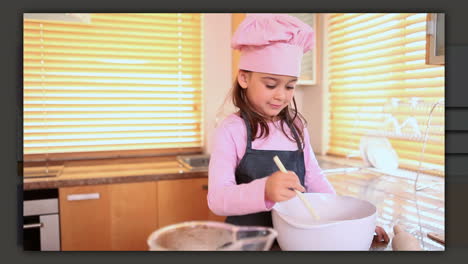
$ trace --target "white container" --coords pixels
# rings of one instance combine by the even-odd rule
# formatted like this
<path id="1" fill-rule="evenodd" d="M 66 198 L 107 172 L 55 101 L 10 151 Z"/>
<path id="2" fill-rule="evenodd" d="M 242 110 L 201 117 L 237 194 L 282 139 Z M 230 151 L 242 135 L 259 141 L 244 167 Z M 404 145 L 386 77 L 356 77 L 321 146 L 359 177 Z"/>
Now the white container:
<path id="1" fill-rule="evenodd" d="M 282 250 L 289 251 L 297 251 L 301 250 L 318 251 L 332 250 L 339 251 L 364 250 L 369 250 L 373 238 L 376 225 L 376 207 L 371 203 L 367 201 L 347 196 L 342 196 L 330 194 L 316 193 L 304 193 L 304 197 L 308 200 L 320 218 L 318 221 L 314 219 L 298 197 L 293 198 L 287 201 L 278 203 L 273 207 L 272 213 L 272 217 L 274 229 L 278 232 L 277 241 Z"/>

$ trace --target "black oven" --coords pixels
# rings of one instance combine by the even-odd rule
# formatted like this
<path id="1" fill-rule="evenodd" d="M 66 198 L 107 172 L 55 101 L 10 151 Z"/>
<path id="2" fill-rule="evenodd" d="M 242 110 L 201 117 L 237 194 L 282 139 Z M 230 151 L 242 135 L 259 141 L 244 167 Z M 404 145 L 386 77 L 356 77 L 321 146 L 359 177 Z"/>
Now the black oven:
<path id="1" fill-rule="evenodd" d="M 23 250 L 40 251 L 60 251 L 60 233 L 59 216 L 58 193 L 58 189 L 40 189 L 36 190 L 25 190 L 23 193 Z"/>

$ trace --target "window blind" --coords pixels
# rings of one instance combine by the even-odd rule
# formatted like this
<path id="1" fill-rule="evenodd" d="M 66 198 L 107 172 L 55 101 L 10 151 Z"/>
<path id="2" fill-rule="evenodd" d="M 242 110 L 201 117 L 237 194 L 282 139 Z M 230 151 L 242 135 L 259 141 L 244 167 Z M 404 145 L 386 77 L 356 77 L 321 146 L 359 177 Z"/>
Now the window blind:
<path id="1" fill-rule="evenodd" d="M 426 13 L 385 14 L 370 13 L 368 14 L 331 14 L 328 19 L 329 65 L 329 78 L 330 132 L 329 153 L 342 156 L 351 156 L 353 152 L 358 153 L 361 138 L 366 135 L 374 135 L 387 137 L 398 154 L 400 168 L 418 170 L 420 161 L 427 173 L 443 175 L 444 171 L 444 109 L 443 105 L 444 91 L 444 66 L 425 65 L 426 27 Z M 427 136 L 423 136 L 433 107 L 432 117 Z M 423 156 L 423 142 L 427 139 Z"/>
<path id="2" fill-rule="evenodd" d="M 202 43 L 201 14 L 181 13 L 152 14 L 98 13 L 91 15 L 91 23 L 77 23 L 47 20 L 24 19 L 23 36 L 24 95 L 23 102 L 24 160 L 34 160 L 149 155 L 160 153 L 182 153 L 200 150 L 202 143 Z"/>

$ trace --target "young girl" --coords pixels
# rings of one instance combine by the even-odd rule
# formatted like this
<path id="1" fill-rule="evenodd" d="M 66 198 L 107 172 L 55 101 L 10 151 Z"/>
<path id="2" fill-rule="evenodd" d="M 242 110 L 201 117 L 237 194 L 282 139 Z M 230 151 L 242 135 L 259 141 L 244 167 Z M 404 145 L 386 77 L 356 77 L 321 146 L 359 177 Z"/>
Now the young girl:
<path id="1" fill-rule="evenodd" d="M 275 203 L 291 199 L 296 195 L 293 189 L 305 192 L 336 193 L 320 169 L 310 144 L 309 134 L 305 120 L 297 110 L 294 95 L 295 87 L 300 71 L 302 55 L 311 49 L 314 43 L 314 33 L 311 27 L 294 17 L 283 14 L 249 14 L 239 26 L 232 39 L 232 48 L 240 50 L 239 71 L 232 92 L 233 103 L 239 110 L 222 121 L 216 129 L 209 167 L 208 205 L 211 210 L 218 215 L 228 216 L 226 222 L 237 225 L 262 226 L 272 227 L 271 210 Z M 272 159 L 277 154 L 289 173 L 280 172 Z M 376 231 L 379 240 L 389 240 L 384 230 L 378 227 Z"/>

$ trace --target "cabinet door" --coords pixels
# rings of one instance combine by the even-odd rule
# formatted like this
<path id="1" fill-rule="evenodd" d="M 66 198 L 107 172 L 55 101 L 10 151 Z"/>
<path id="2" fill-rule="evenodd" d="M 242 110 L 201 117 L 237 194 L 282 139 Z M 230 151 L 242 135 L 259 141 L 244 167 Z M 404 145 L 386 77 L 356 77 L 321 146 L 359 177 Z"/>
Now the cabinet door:
<path id="1" fill-rule="evenodd" d="M 186 221 L 204 220 L 219 221 L 224 221 L 224 217 L 216 216 L 209 210 L 207 202 L 207 178 L 195 178 L 193 179 L 170 180 L 158 181 L 158 220 L 160 228 L 168 225 Z"/>
<path id="2" fill-rule="evenodd" d="M 157 229 L 157 190 L 155 182 L 84 186 L 59 188 L 61 233 L 61 250 L 147 250 L 146 240 L 150 233 Z"/>

